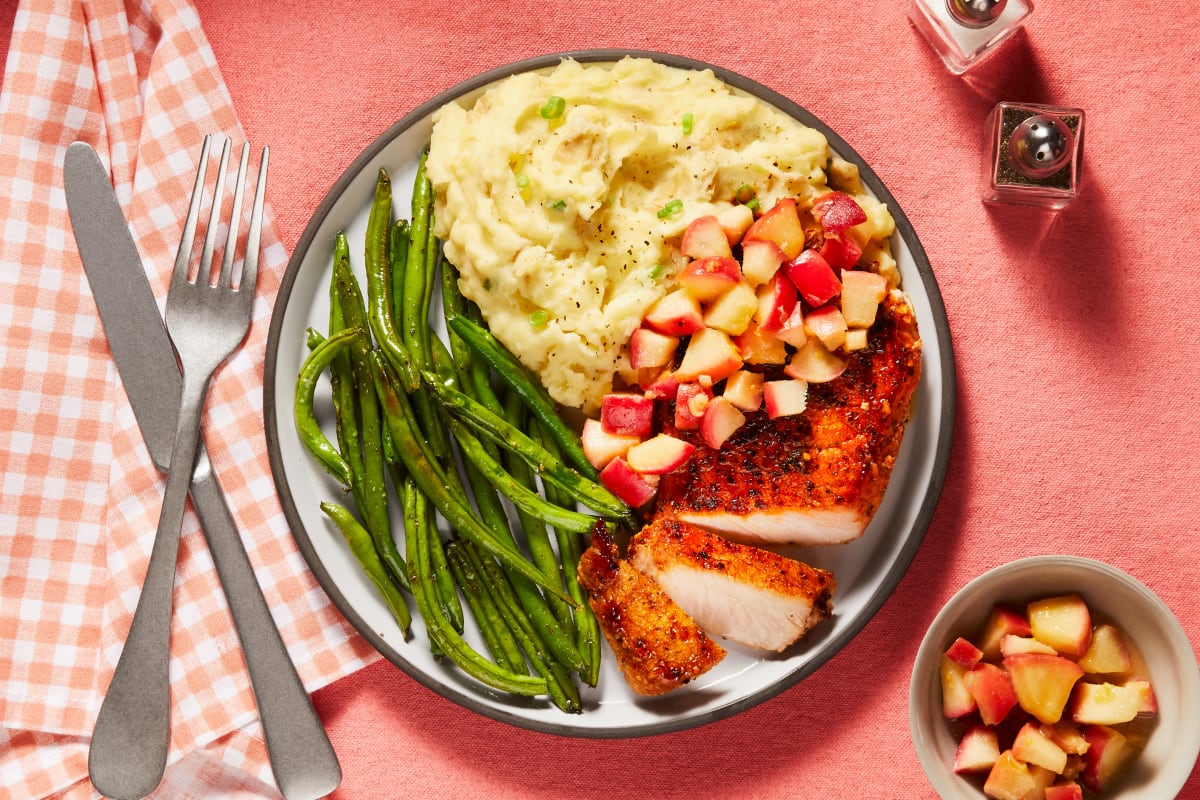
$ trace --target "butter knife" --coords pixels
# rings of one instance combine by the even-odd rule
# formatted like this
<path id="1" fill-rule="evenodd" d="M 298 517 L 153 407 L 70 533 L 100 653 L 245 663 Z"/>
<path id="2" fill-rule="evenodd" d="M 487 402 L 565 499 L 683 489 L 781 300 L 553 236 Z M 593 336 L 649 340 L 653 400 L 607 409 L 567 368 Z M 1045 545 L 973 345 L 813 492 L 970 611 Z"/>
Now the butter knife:
<path id="1" fill-rule="evenodd" d="M 175 356 L 137 250 L 103 164 L 91 146 L 78 141 L 68 148 L 63 169 L 67 204 L 77 246 L 120 377 L 153 462 L 162 473 L 168 470 L 182 383 Z M 341 781 L 340 764 L 274 623 L 205 448 L 201 440 L 190 490 L 241 643 L 277 786 L 286 800 L 313 800 L 331 793 Z M 147 747 L 166 747 L 166 743 L 147 743 Z"/>

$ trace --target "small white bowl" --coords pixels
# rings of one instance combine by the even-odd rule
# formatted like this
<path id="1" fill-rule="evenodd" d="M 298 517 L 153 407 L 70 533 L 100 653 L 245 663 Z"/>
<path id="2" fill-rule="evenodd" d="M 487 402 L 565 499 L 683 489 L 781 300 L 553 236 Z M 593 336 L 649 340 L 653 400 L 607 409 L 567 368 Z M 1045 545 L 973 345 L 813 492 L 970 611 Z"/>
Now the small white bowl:
<path id="1" fill-rule="evenodd" d="M 1187 635 L 1166 605 L 1144 585 L 1121 570 L 1091 559 L 1058 555 L 1034 557 L 1011 562 L 977 577 L 955 594 L 933 620 L 916 655 L 910 686 L 909 711 L 911 734 L 919 759 L 931 783 L 943 800 L 982 800 L 981 782 L 955 774 L 952 767 L 957 745 L 951 726 L 941 713 L 940 656 L 958 635 L 969 636 L 981 626 L 992 606 L 999 601 L 1019 606 L 1035 599 L 1074 592 L 1082 596 L 1096 617 L 1114 624 L 1134 643 L 1146 662 L 1158 702 L 1158 720 L 1145 749 L 1104 800 L 1162 800 L 1175 797 L 1187 781 L 1200 752 L 1200 668 Z"/>

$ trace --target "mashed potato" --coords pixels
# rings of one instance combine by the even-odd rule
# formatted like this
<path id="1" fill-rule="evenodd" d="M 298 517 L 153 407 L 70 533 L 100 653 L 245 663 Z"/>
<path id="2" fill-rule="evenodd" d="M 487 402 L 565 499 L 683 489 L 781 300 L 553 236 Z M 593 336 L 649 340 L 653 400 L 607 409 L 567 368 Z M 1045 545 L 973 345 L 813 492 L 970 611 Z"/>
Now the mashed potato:
<path id="1" fill-rule="evenodd" d="M 677 248 L 688 221 L 730 207 L 740 187 L 751 186 L 765 209 L 782 196 L 795 196 L 802 205 L 825 192 L 830 153 L 824 136 L 717 80 L 712 73 L 671 68 L 646 59 L 628 58 L 611 65 L 584 65 L 568 60 L 548 72 L 519 74 L 494 85 L 468 108 L 451 103 L 435 114 L 427 171 L 436 192 L 436 234 L 444 240 L 446 257 L 459 268 L 462 294 L 477 303 L 494 334 L 538 375 L 553 398 L 567 406 L 595 409 L 610 386 L 625 344 L 649 306 L 673 287 L 675 274 L 686 261 Z M 890 234 L 892 221 L 885 207 L 861 194 L 873 238 Z"/>

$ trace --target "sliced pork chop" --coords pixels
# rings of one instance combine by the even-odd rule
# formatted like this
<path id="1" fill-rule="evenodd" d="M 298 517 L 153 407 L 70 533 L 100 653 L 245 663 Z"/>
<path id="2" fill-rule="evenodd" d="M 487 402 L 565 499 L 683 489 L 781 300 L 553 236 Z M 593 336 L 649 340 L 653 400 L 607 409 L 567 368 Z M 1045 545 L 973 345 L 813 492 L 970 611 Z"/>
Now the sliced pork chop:
<path id="1" fill-rule="evenodd" d="M 835 544 L 861 537 L 883 498 L 909 415 L 911 401 L 920 376 L 921 346 L 913 310 L 901 292 L 893 291 L 884 299 L 864 350 L 850 354 L 848 368 L 842 376 L 826 383 L 810 384 L 805 412 L 772 420 L 761 410 L 746 414 L 746 423 L 718 451 L 707 447 L 696 432 L 673 430 L 673 410 L 664 415 L 664 430 L 697 446 L 687 465 L 663 476 L 658 493 L 656 514 L 696 524 L 748 544 Z"/>
<path id="2" fill-rule="evenodd" d="M 593 610 L 626 680 L 635 692 L 649 696 L 664 694 L 688 683 L 708 671 L 725 657 L 726 651 L 710 638 L 657 584 L 620 557 L 616 542 L 601 521 L 593 532 L 592 543 L 583 553 L 578 566 L 579 582 L 589 591 L 589 604 Z"/>
<path id="3" fill-rule="evenodd" d="M 747 646 L 781 652 L 830 615 L 835 581 L 833 574 L 764 549 L 735 543 L 691 524 L 659 518 L 631 539 L 628 554 L 631 564 L 653 580 L 711 636 L 727 638 Z"/>

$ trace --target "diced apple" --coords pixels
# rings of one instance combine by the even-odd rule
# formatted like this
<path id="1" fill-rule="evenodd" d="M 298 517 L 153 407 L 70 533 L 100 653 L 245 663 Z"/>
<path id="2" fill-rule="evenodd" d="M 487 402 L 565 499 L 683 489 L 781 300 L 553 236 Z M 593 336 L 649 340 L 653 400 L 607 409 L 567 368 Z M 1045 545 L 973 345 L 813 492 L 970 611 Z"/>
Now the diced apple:
<path id="1" fill-rule="evenodd" d="M 1082 788 L 1078 783 L 1071 782 L 1069 783 L 1056 785 L 1045 788 L 1044 796 L 1043 800 L 1083 800 Z"/>
<path id="2" fill-rule="evenodd" d="M 813 383 L 828 382 L 842 375 L 848 366 L 848 361 L 828 351 L 818 339 L 810 339 L 793 356 L 784 369 L 785 373 L 790 377 Z"/>
<path id="3" fill-rule="evenodd" d="M 754 222 L 743 236 L 743 241 L 767 240 L 774 243 L 783 251 L 789 260 L 796 257 L 805 244 L 804 232 L 801 226 L 795 200 L 791 198 L 783 198 Z"/>
<path id="4" fill-rule="evenodd" d="M 638 327 L 631 336 L 629 350 L 630 365 L 635 369 L 640 369 L 666 366 L 672 364 L 679 344 L 679 338 L 663 334 L 644 327 Z"/>
<path id="5" fill-rule="evenodd" d="M 741 241 L 745 233 L 754 222 L 754 215 L 751 207 L 740 203 L 735 204 L 718 212 L 716 217 L 722 228 L 730 246 L 735 245 Z"/>
<path id="6" fill-rule="evenodd" d="M 840 191 L 833 191 L 819 197 L 813 201 L 810 211 L 814 217 L 822 226 L 826 232 L 839 233 L 849 228 L 867 221 L 867 214 L 854 198 Z"/>
<path id="7" fill-rule="evenodd" d="M 1133 688 L 1137 693 L 1139 701 L 1138 708 L 1138 717 L 1150 717 L 1158 714 L 1158 707 L 1156 694 L 1151 683 L 1146 680 L 1137 680 L 1129 682 L 1127 685 Z"/>
<path id="8" fill-rule="evenodd" d="M 983 656 L 982 652 L 969 641 L 962 637 L 957 637 L 945 652 L 945 656 L 968 669 L 979 663 Z"/>
<path id="9" fill-rule="evenodd" d="M 726 440 L 745 424 L 745 415 L 729 399 L 722 395 L 712 399 L 705 412 L 701 425 L 701 436 L 707 446 L 714 449 L 720 449 Z"/>
<path id="10" fill-rule="evenodd" d="M 644 319 L 645 326 L 661 334 L 678 337 L 692 334 L 704 328 L 703 315 L 698 301 L 682 287 L 667 294 L 654 303 L 646 313 Z"/>
<path id="11" fill-rule="evenodd" d="M 1086 653 L 1080 658 L 1078 663 L 1085 672 L 1095 674 L 1121 674 L 1129 671 L 1132 664 L 1130 651 L 1118 629 L 1111 625 L 1102 624 L 1095 627 Z"/>
<path id="12" fill-rule="evenodd" d="M 660 434 L 630 447 L 624 459 L 632 469 L 643 475 L 658 475 L 665 474 L 683 465 L 690 457 L 696 447 L 690 443 L 666 434 Z"/>
<path id="13" fill-rule="evenodd" d="M 1000 756 L 996 731 L 984 725 L 975 725 L 968 729 L 961 738 L 955 756 L 953 766 L 954 771 L 959 774 L 981 772 L 991 769 Z"/>
<path id="14" fill-rule="evenodd" d="M 670 366 L 659 369 L 651 368 L 640 370 L 638 385 L 650 397 L 654 399 L 669 399 L 675 397 L 680 381 Z"/>
<path id="15" fill-rule="evenodd" d="M 1023 709 L 1043 723 L 1054 723 L 1060 720 L 1075 683 L 1082 677 L 1083 672 L 1074 661 L 1060 656 L 1037 653 L 1023 653 L 1003 658 L 1003 665 L 1011 679 L 1019 703 Z"/>
<path id="16" fill-rule="evenodd" d="M 734 345 L 728 334 L 712 328 L 704 328 L 691 337 L 682 360 L 676 371 L 676 377 L 682 381 L 696 380 L 706 375 L 714 384 L 741 368 L 743 362 L 740 349 Z"/>
<path id="17" fill-rule="evenodd" d="M 779 339 L 774 334 L 762 330 L 756 321 L 752 320 L 744 333 L 739 336 L 735 337 L 734 341 L 745 363 L 761 365 L 776 365 L 785 363 L 788 357 L 785 343 Z"/>
<path id="18" fill-rule="evenodd" d="M 999 666 L 982 661 L 967 672 L 964 679 L 967 689 L 975 700 L 982 720 L 987 725 L 995 725 L 1002 721 L 1019 701 L 1012 682 L 1007 674 Z"/>
<path id="19" fill-rule="evenodd" d="M 732 257 L 730 240 L 718 217 L 711 215 L 697 217 L 687 226 L 681 239 L 680 250 L 684 256 L 695 259 L 702 259 L 710 257 Z"/>
<path id="20" fill-rule="evenodd" d="M 1076 593 L 1033 601 L 1028 604 L 1027 611 L 1032 634 L 1035 638 L 1054 648 L 1057 652 L 1075 658 L 1083 656 L 1089 647 L 1092 628 L 1090 613 L 1084 600 Z"/>
<path id="21" fill-rule="evenodd" d="M 784 262 L 788 260 L 785 253 L 773 242 L 765 240 L 743 241 L 742 250 L 742 277 L 754 287 L 765 283 L 773 277 Z"/>
<path id="22" fill-rule="evenodd" d="M 887 294 L 887 279 L 881 275 L 864 270 L 843 270 L 841 274 L 842 291 L 840 303 L 842 312 L 849 327 L 868 328 L 874 324 L 879 305 Z"/>
<path id="23" fill-rule="evenodd" d="M 754 289 L 744 281 L 737 284 L 712 302 L 705 314 L 705 323 L 707 327 L 717 329 L 734 336 L 744 333 L 758 308 L 758 300 Z"/>
<path id="24" fill-rule="evenodd" d="M 1130 685 L 1120 686 L 1109 683 L 1100 683 L 1080 682 L 1075 687 L 1072 702 L 1072 718 L 1076 723 L 1085 724 L 1115 725 L 1130 721 L 1138 716 L 1142 698 L 1137 688 Z"/>
<path id="25" fill-rule="evenodd" d="M 826 236 L 819 253 L 833 269 L 852 269 L 861 257 L 863 248 L 848 232 L 838 235 L 830 234 Z"/>
<path id="26" fill-rule="evenodd" d="M 807 382 L 796 379 L 789 380 L 767 381 L 763 382 L 763 398 L 768 417 L 772 419 L 802 413 L 807 405 Z"/>
<path id="27" fill-rule="evenodd" d="M 1098 794 L 1104 792 L 1119 775 L 1135 754 L 1137 750 L 1122 733 L 1110 727 L 1101 725 L 1088 725 L 1082 731 L 1090 746 L 1084 756 L 1085 764 L 1081 779 L 1085 787 Z"/>
<path id="28" fill-rule="evenodd" d="M 605 432 L 620 435 L 643 437 L 649 434 L 653 427 L 654 401 L 643 394 L 622 392 L 606 394 L 602 399 L 600 421 Z"/>
<path id="29" fill-rule="evenodd" d="M 701 303 L 710 302 L 741 283 L 742 279 L 741 268 L 737 261 L 731 257 L 714 257 L 691 260 L 679 274 L 679 283 L 691 297 Z M 720 233 L 723 242 L 724 234 Z"/>
<path id="30" fill-rule="evenodd" d="M 623 435 L 611 433 L 604 430 L 601 421 L 594 419 L 586 419 L 581 432 L 581 442 L 585 456 L 594 467 L 601 469 L 615 458 L 623 456 L 631 446 L 641 441 L 640 437 L 632 435 Z"/>
<path id="31" fill-rule="evenodd" d="M 830 304 L 816 309 L 808 313 L 803 320 L 809 334 L 819 340 L 826 350 L 832 351 L 837 349 L 844 344 L 847 325 L 841 311 L 837 306 Z"/>
<path id="32" fill-rule="evenodd" d="M 812 306 L 822 306 L 842 292 L 842 285 L 827 260 L 814 250 L 806 249 L 787 263 L 784 268 L 787 275 L 792 281 L 801 297 Z"/>
<path id="33" fill-rule="evenodd" d="M 866 328 L 851 328 L 846 333 L 843 349 L 848 353 L 866 349 L 869 343 L 868 332 Z"/>
<path id="34" fill-rule="evenodd" d="M 1022 653 L 1040 653 L 1050 655 L 1057 655 L 1056 651 L 1051 647 L 1031 637 L 1024 637 L 1011 634 L 1007 634 L 1002 639 L 1000 648 L 1001 654 L 1005 657 Z"/>
<path id="35" fill-rule="evenodd" d="M 701 422 L 713 395 L 711 388 L 694 381 L 690 381 L 679 384 L 675 399 L 674 424 L 677 430 L 696 430 L 700 428 Z"/>
<path id="36" fill-rule="evenodd" d="M 635 509 L 643 506 L 653 498 L 658 489 L 654 485 L 630 466 L 623 457 L 615 457 L 599 473 L 600 482 L 626 504 Z"/>
<path id="37" fill-rule="evenodd" d="M 764 332 L 777 332 L 792 312 L 797 302 L 797 290 L 785 274 L 777 273 L 771 280 L 759 287 L 757 294 L 758 305 L 756 317 L 759 326 Z"/>
<path id="38" fill-rule="evenodd" d="M 1005 605 L 998 604 L 992 608 L 985 622 L 980 636 L 978 640 L 978 645 L 984 654 L 984 658 L 990 660 L 998 659 L 1001 655 L 1001 644 L 1004 636 L 1010 634 L 1026 637 L 1032 635 L 1028 620 L 1020 611 Z"/>
<path id="39" fill-rule="evenodd" d="M 722 396 L 740 410 L 746 412 L 758 410 L 762 404 L 762 387 L 764 379 L 763 374 L 745 370 L 738 370 L 730 375 L 726 380 Z"/>
<path id="40" fill-rule="evenodd" d="M 805 325 L 804 318 L 805 317 L 803 304 L 797 302 L 793 307 L 791 314 L 783 321 L 778 330 L 773 331 L 772 335 L 777 339 L 797 349 L 802 348 L 810 335 Z"/>
<path id="41" fill-rule="evenodd" d="M 1058 776 L 1058 773 L 1036 764 L 1031 763 L 1027 763 L 1027 767 L 1036 784 L 1039 786 L 1039 793 L 1054 783 Z M 1044 800 L 1043 796 L 1039 794 L 1034 795 L 1035 800 Z M 1014 757 L 1016 757 L 1015 750 L 1014 751 Z"/>
<path id="42" fill-rule="evenodd" d="M 948 719 L 955 719 L 968 715 L 977 709 L 976 701 L 967 689 L 965 679 L 967 668 L 943 655 L 940 662 L 940 674 L 942 693 L 942 704 L 943 716 Z"/>
<path id="43" fill-rule="evenodd" d="M 1026 723 L 1018 732 L 1013 742 L 1012 751 L 1015 758 L 1028 764 L 1036 764 L 1059 775 L 1066 768 L 1067 753 L 1043 733 L 1039 727 L 1032 723 Z"/>
<path id="44" fill-rule="evenodd" d="M 1042 732 L 1065 752 L 1069 755 L 1081 755 L 1087 752 L 1089 743 L 1082 733 L 1079 727 L 1069 720 L 1062 720 L 1052 724 L 1041 724 Z"/>
<path id="45" fill-rule="evenodd" d="M 1011 751 L 1005 750 L 998 758 L 988 775 L 983 788 L 985 795 L 993 800 L 1034 800 L 1038 795 L 1040 787 L 1031 774 L 1027 766 L 1016 759 Z"/>

